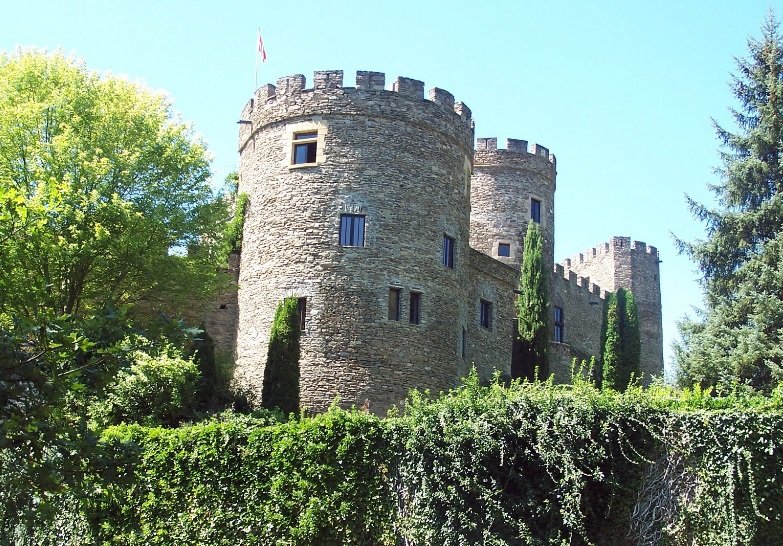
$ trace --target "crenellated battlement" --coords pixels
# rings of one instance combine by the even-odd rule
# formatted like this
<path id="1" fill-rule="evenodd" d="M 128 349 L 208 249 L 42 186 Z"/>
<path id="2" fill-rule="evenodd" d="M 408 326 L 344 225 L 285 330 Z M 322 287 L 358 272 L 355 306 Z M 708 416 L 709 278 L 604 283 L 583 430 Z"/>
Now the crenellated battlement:
<path id="1" fill-rule="evenodd" d="M 498 139 L 494 137 L 485 137 L 477 138 L 475 147 L 477 164 L 488 166 L 523 167 L 532 161 L 541 163 L 554 172 L 556 168 L 556 157 L 546 147 L 536 143 L 528 147 L 528 140 L 506 138 L 506 148 L 498 148 Z"/>
<path id="2" fill-rule="evenodd" d="M 633 241 L 631 246 L 632 250 L 636 251 L 638 253 L 642 253 L 658 258 L 658 252 L 656 246 L 649 245 L 644 242 L 638 241 Z"/>
<path id="3" fill-rule="evenodd" d="M 585 276 L 581 276 L 560 264 L 554 264 L 553 271 L 555 278 L 563 281 L 570 285 L 573 290 L 582 290 L 591 295 L 597 296 L 601 299 L 605 299 L 607 291 L 597 284 L 591 282 L 590 277 Z"/>
<path id="4" fill-rule="evenodd" d="M 369 93 L 395 95 L 412 99 L 430 102 L 454 114 L 472 128 L 472 112 L 464 103 L 455 100 L 454 95 L 444 89 L 433 87 L 425 98 L 423 81 L 400 76 L 392 82 L 390 90 L 386 88 L 386 76 L 383 72 L 363 71 L 356 71 L 355 87 L 343 86 L 343 70 L 322 70 L 314 72 L 313 87 L 307 89 L 307 79 L 302 73 L 284 76 L 278 79 L 275 85 L 265 84 L 259 87 L 253 97 L 242 111 L 242 119 L 250 120 L 258 109 L 268 108 L 281 101 L 295 100 L 308 93 L 330 93 L 350 95 L 357 93 L 364 94 Z"/>
<path id="5" fill-rule="evenodd" d="M 658 261 L 658 251 L 656 247 L 641 241 L 631 241 L 631 237 L 613 237 L 607 242 L 593 247 L 582 253 L 577 254 L 565 259 L 561 263 L 565 269 L 577 268 L 579 264 L 592 261 L 614 253 L 627 251 L 639 257 L 645 255 L 654 260 Z"/>
<path id="6" fill-rule="evenodd" d="M 607 244 L 611 246 L 615 251 L 629 251 L 630 253 L 638 258 L 647 257 L 656 261 L 658 260 L 658 253 L 657 248 L 642 241 L 633 241 L 628 237 L 613 237 Z"/>
<path id="7" fill-rule="evenodd" d="M 614 246 L 611 242 L 607 242 L 600 245 L 595 246 L 582 253 L 577 254 L 565 259 L 561 262 L 563 267 L 567 270 L 578 265 L 610 254 L 613 252 Z"/>

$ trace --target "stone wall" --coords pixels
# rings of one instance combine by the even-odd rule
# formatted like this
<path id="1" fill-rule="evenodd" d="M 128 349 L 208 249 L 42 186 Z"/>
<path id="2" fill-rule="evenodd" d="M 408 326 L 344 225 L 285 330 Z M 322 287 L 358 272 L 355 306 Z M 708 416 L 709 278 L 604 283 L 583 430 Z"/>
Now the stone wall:
<path id="1" fill-rule="evenodd" d="M 531 197 L 541 202 L 541 226 L 545 263 L 553 263 L 554 241 L 554 196 L 556 181 L 556 159 L 545 147 L 535 143 L 529 153 L 527 140 L 507 139 L 505 149 L 497 149 L 497 138 L 478 138 L 471 185 L 470 246 L 502 262 L 520 268 L 523 251 L 523 242 L 531 216 Z M 498 256 L 499 243 L 510 243 L 510 257 Z"/>
<path id="2" fill-rule="evenodd" d="M 571 271 L 564 270 L 563 266 L 555 265 L 549 281 L 552 296 L 550 314 L 554 314 L 554 306 L 562 307 L 564 314 L 564 334 L 562 343 L 552 342 L 550 354 L 550 372 L 554 374 L 557 382 L 564 383 L 570 381 L 571 368 L 573 359 L 589 361 L 592 356 L 599 360 L 601 353 L 601 334 L 604 303 L 606 292 L 597 285 Z"/>
<path id="3" fill-rule="evenodd" d="M 660 262 L 657 249 L 639 241 L 633 241 L 628 237 L 613 237 L 609 242 L 567 259 L 562 264 L 566 272 L 570 271 L 577 275 L 585 277 L 609 291 L 615 291 L 620 288 L 631 290 L 635 297 L 639 312 L 641 343 L 641 370 L 643 374 L 643 383 L 648 384 L 652 376 L 659 376 L 663 374 L 663 342 L 659 266 Z"/>
<path id="4" fill-rule="evenodd" d="M 422 81 L 398 77 L 387 91 L 384 73 L 357 72 L 355 87 L 343 87 L 343 71 L 318 71 L 309 90 L 303 75 L 288 76 L 260 87 L 241 113 L 239 135 L 239 191 L 249 194 L 237 294 L 223 294 L 211 328 L 228 332 L 232 310 L 236 310 L 236 382 L 261 397 L 268 338 L 276 306 L 285 297 L 299 297 L 305 306 L 300 385 L 302 406 L 316 411 L 325 409 L 338 397 L 342 406 L 361 406 L 380 414 L 404 399 L 409 389 L 448 390 L 474 365 L 483 380 L 489 380 L 496 370 L 510 374 L 516 284 L 533 197 L 540 201 L 545 262 L 553 265 L 556 161 L 547 148 L 511 138 L 498 150 L 496 138 L 480 138 L 474 154 L 472 112 L 445 90 L 433 88 L 425 99 Z M 600 338 L 605 290 L 632 289 L 639 303 L 642 335 L 642 369 L 646 374 L 662 372 L 662 345 L 657 250 L 626 238 L 618 238 L 554 267 L 550 282 L 550 327 L 555 306 L 565 310 L 565 336 L 562 343 L 552 343 L 551 370 L 559 382 L 570 380 L 571 360 L 600 356 Z M 339 238 L 341 214 L 364 216 L 364 245 L 342 246 Z M 389 315 L 389 291 L 400 292 L 399 321 Z M 313 146 L 305 164 L 296 163 L 296 149 L 305 141 Z M 444 236 L 454 241 L 453 267 L 444 264 Z M 422 302 L 418 324 L 409 319 L 413 294 Z M 480 323 L 481 300 L 491 304 L 491 325 Z M 499 256 L 498 244 L 510 244 L 510 257 Z M 232 336 L 220 334 L 221 342 L 230 347 Z"/>
<path id="5" fill-rule="evenodd" d="M 382 73 L 358 72 L 355 88 L 343 87 L 341 71 L 316 72 L 314 89 L 306 89 L 303 75 L 281 78 L 276 86 L 264 85 L 241 114 L 239 189 L 250 196 L 245 223 L 240 277 L 236 380 L 260 394 L 269 332 L 276 304 L 288 295 L 306 299 L 306 325 L 303 333 L 300 384 L 302 406 L 322 411 L 338 396 L 343 406 L 367 406 L 377 414 L 403 399 L 410 388 L 446 389 L 454 386 L 464 365 L 460 350 L 463 324 L 468 320 L 470 296 L 468 231 L 469 199 L 467 177 L 472 156 L 473 129 L 469 110 L 446 91 L 434 89 L 425 101 L 422 82 L 401 77 L 386 92 Z M 348 247 L 339 245 L 340 215 L 344 213 L 366 215 L 365 246 Z M 292 138 L 297 131 L 318 132 L 318 153 L 315 164 L 291 165 Z M 388 320 L 389 288 L 401 290 L 401 320 Z M 421 294 L 421 324 L 409 323 L 409 301 L 412 292 Z M 443 235 L 455 238 L 454 268 L 443 266 Z"/>
<path id="6" fill-rule="evenodd" d="M 466 364 L 475 367 L 480 378 L 484 381 L 490 381 L 496 370 L 510 377 L 513 333 L 513 322 L 516 316 L 514 305 L 515 297 L 513 290 L 516 286 L 519 272 L 513 267 L 500 262 L 474 249 L 469 250 L 469 260 L 470 298 L 467 302 L 467 347 Z M 480 310 L 481 300 L 492 303 L 492 316 L 489 329 L 480 324 Z M 462 376 L 468 370 L 461 370 Z"/>
<path id="7" fill-rule="evenodd" d="M 228 285 L 218 293 L 213 302 L 208 308 L 204 322 L 204 327 L 207 333 L 213 341 L 216 355 L 225 358 L 232 358 L 234 353 L 237 328 L 238 314 L 237 284 L 239 273 L 239 266 L 240 258 L 238 253 L 231 253 L 229 257 L 229 262 L 226 271 L 228 278 Z"/>

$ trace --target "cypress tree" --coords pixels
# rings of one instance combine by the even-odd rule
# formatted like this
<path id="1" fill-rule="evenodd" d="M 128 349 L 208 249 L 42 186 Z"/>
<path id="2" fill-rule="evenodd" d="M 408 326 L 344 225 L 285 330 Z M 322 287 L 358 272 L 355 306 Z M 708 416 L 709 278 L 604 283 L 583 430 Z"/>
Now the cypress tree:
<path id="1" fill-rule="evenodd" d="M 763 24 L 761 40 L 748 39 L 749 57 L 737 60 L 737 72 L 730 87 L 739 104 L 732 112 L 736 127 L 733 132 L 714 123 L 723 148 L 721 152 L 722 166 L 717 170 L 720 180 L 710 186 L 716 195 L 717 207 L 711 208 L 689 199 L 689 206 L 696 217 L 706 224 L 706 238 L 690 243 L 679 241 L 681 250 L 689 255 L 699 266 L 705 291 L 705 309 L 697 319 L 686 319 L 680 323 L 682 342 L 675 346 L 681 384 L 731 388 L 736 381 L 761 390 L 768 390 L 782 377 L 783 349 L 783 189 L 783 46 L 777 23 L 771 13 Z"/>
<path id="2" fill-rule="evenodd" d="M 602 337 L 602 387 L 624 391 L 630 382 L 632 377 L 640 377 L 640 339 L 638 311 L 632 292 L 621 288 L 615 293 L 610 293 L 606 299 Z"/>
<path id="3" fill-rule="evenodd" d="M 282 301 L 277 307 L 270 335 L 262 392 L 262 405 L 267 408 L 278 408 L 286 414 L 299 411 L 299 382 L 300 334 L 297 298 L 289 297 Z"/>
<path id="4" fill-rule="evenodd" d="M 632 378 L 640 378 L 640 366 L 641 344 L 639 325 L 638 310 L 633 293 L 628 290 L 622 289 L 624 300 L 624 304 L 621 308 L 623 313 L 621 333 L 622 369 L 619 376 L 620 382 L 619 386 L 621 391 L 626 389 Z"/>
<path id="5" fill-rule="evenodd" d="M 609 293 L 606 297 L 604 319 L 604 331 L 602 347 L 603 352 L 602 357 L 602 371 L 601 375 L 602 379 L 602 388 L 615 388 L 617 385 L 617 371 L 620 365 L 621 352 L 620 331 L 620 316 L 617 293 Z"/>
<path id="6" fill-rule="evenodd" d="M 548 301 L 546 281 L 546 273 L 544 264 L 542 235 L 538 224 L 534 222 L 529 222 L 524 243 L 524 251 L 519 282 L 519 295 L 517 299 L 518 336 L 521 343 L 524 365 L 526 369 L 532 369 L 537 366 L 542 377 L 548 375 L 547 351 L 548 345 L 548 324 L 547 317 Z"/>

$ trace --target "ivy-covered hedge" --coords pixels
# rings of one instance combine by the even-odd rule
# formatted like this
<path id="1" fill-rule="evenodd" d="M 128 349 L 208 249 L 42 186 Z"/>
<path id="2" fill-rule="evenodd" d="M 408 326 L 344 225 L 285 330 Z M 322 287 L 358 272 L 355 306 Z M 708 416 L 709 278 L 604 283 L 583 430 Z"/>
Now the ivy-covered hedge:
<path id="1" fill-rule="evenodd" d="M 95 488 L 101 493 L 90 500 L 88 509 L 101 538 L 106 544 L 145 545 L 336 544 L 382 544 L 392 533 L 391 504 L 388 487 L 391 452 L 384 422 L 369 415 L 335 410 L 315 417 L 270 426 L 249 417 L 172 429 L 146 429 L 135 425 L 107 429 L 102 440 L 108 458 L 121 464 L 113 477 Z"/>
<path id="2" fill-rule="evenodd" d="M 102 460 L 81 498 L 73 495 L 61 501 L 67 511 L 51 529 L 39 531 L 29 544 L 194 545 L 498 545 L 655 544 L 682 545 L 776 544 L 783 535 L 783 471 L 779 462 L 783 445 L 783 403 L 778 393 L 770 398 L 715 398 L 704 392 L 632 388 L 621 394 L 580 382 L 568 387 L 544 383 L 482 386 L 474 376 L 461 388 L 433 400 L 413 392 L 402 415 L 381 419 L 359 412 L 333 409 L 324 414 L 283 423 L 236 415 L 175 429 L 123 426 L 107 429 L 101 438 Z"/>

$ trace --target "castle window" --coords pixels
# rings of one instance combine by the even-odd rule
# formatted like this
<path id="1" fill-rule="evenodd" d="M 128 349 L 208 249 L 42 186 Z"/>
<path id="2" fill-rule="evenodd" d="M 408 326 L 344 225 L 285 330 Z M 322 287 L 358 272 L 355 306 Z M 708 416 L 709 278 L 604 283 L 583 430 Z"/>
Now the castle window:
<path id="1" fill-rule="evenodd" d="M 465 327 L 462 327 L 461 348 L 461 356 L 463 359 L 466 358 L 467 352 L 467 332 Z"/>
<path id="2" fill-rule="evenodd" d="M 388 320 L 396 321 L 400 321 L 400 301 L 401 289 L 393 287 L 389 289 L 388 302 Z"/>
<path id="3" fill-rule="evenodd" d="M 447 235 L 444 235 L 443 240 L 443 265 L 449 268 L 454 268 L 454 245 L 455 239 Z"/>
<path id="4" fill-rule="evenodd" d="M 482 299 L 480 302 L 480 325 L 487 329 L 492 329 L 492 309 L 493 303 Z"/>
<path id="5" fill-rule="evenodd" d="M 304 333 L 306 324 L 306 317 L 307 297 L 299 297 L 297 304 L 298 322 L 299 324 L 300 332 Z"/>
<path id="6" fill-rule="evenodd" d="M 530 216 L 533 221 L 537 223 L 541 223 L 541 201 L 535 198 L 531 198 L 530 207 Z"/>
<path id="7" fill-rule="evenodd" d="M 317 147 L 317 143 L 318 131 L 307 132 L 295 133 L 294 136 L 292 162 L 294 164 L 312 164 L 316 163 Z"/>
<path id="8" fill-rule="evenodd" d="M 498 256 L 501 257 L 510 257 L 510 243 L 499 243 L 498 246 Z"/>
<path id="9" fill-rule="evenodd" d="M 421 294 L 417 292 L 410 292 L 409 309 L 409 322 L 412 324 L 420 324 L 420 316 Z"/>
<path id="10" fill-rule="evenodd" d="M 365 240 L 365 215 L 341 214 L 340 219 L 340 225 L 339 240 L 341 246 L 364 246 Z"/>
<path id="11" fill-rule="evenodd" d="M 554 309 L 554 341 L 560 343 L 564 343 L 564 312 L 562 308 L 555 306 Z"/>

